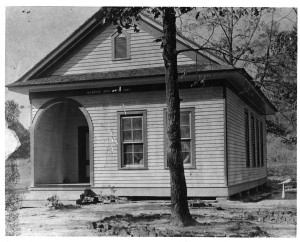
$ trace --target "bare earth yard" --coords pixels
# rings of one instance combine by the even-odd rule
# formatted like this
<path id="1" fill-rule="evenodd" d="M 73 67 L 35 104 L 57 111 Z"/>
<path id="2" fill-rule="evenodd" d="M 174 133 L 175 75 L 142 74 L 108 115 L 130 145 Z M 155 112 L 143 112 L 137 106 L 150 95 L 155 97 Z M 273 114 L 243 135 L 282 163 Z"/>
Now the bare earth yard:
<path id="1" fill-rule="evenodd" d="M 149 236 L 174 236 L 237 237 L 296 237 L 296 199 L 290 199 L 280 200 L 269 199 L 258 202 L 224 201 L 203 201 L 197 204 L 204 207 L 191 207 L 190 211 L 198 223 L 197 225 L 180 229 L 171 227 L 168 223 L 169 213 L 169 201 L 134 201 L 122 204 L 99 204 L 85 205 L 80 208 L 72 209 L 51 210 L 42 203 L 23 202 L 23 207 L 20 211 L 20 217 L 21 235 L 66 236 L 140 236 L 144 237 Z M 64 205 L 70 203 L 70 201 L 63 201 Z"/>
<path id="2" fill-rule="evenodd" d="M 123 204 L 100 204 L 84 205 L 80 208 L 74 209 L 69 209 L 51 210 L 45 206 L 47 201 L 38 202 L 30 201 L 23 201 L 22 207 L 19 211 L 19 219 L 21 230 L 21 235 L 66 236 L 176 236 L 202 236 L 211 237 L 216 236 L 227 237 L 296 237 L 296 223 L 297 219 L 296 208 L 297 204 L 296 195 L 296 182 L 293 186 L 293 191 L 287 192 L 285 200 L 281 198 L 281 186 L 277 184 L 285 179 L 292 178 L 296 180 L 296 164 L 287 171 L 287 175 L 282 173 L 283 169 L 277 167 L 270 169 L 269 185 L 270 189 L 265 192 L 272 192 L 272 197 L 265 197 L 262 201 L 252 200 L 251 199 L 257 197 L 257 194 L 251 195 L 249 199 L 238 199 L 234 201 L 198 201 L 190 207 L 190 211 L 198 223 L 197 225 L 181 229 L 170 227 L 168 223 L 170 208 L 170 202 L 161 200 L 153 201 L 129 201 Z M 20 188 L 25 191 L 29 185 L 30 170 L 28 168 L 29 161 L 22 159 L 19 163 L 19 167 L 21 178 Z M 64 205 L 71 204 L 75 205 L 75 201 L 62 201 Z"/>

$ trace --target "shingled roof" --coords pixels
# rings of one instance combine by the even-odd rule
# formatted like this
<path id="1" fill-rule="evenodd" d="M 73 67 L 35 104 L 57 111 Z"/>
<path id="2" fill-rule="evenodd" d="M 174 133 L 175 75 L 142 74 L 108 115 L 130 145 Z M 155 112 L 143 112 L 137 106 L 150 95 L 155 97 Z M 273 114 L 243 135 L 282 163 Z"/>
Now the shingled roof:
<path id="1" fill-rule="evenodd" d="M 165 74 L 165 67 L 153 67 L 151 68 L 143 68 L 127 70 L 118 71 L 100 72 L 80 74 L 67 75 L 59 76 L 51 76 L 43 78 L 34 79 L 23 81 L 16 82 L 11 84 L 7 85 L 7 87 L 21 87 L 41 85 L 57 84 L 76 83 L 90 81 L 109 80 L 113 80 L 127 78 L 147 77 L 156 76 L 161 76 Z M 225 70 L 229 70 L 234 69 L 233 67 L 220 65 L 191 65 L 186 65 L 178 66 L 178 74 L 190 74 L 199 72 L 203 73 L 204 72 L 216 71 Z"/>

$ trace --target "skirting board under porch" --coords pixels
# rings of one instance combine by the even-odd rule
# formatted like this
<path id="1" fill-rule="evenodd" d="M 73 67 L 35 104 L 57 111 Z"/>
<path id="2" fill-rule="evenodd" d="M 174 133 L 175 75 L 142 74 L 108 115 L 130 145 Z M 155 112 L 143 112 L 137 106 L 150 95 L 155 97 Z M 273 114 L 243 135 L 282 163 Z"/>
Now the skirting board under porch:
<path id="1" fill-rule="evenodd" d="M 100 194 L 101 191 L 103 195 L 110 195 L 112 190 L 108 187 L 91 187 L 87 184 L 77 184 L 79 185 L 71 184 L 63 184 L 59 185 L 41 185 L 34 187 L 32 187 L 28 193 L 24 193 L 22 199 L 26 201 L 29 200 L 42 200 L 46 201 L 49 196 L 58 195 L 60 200 L 75 200 L 79 199 L 80 194 L 82 194 L 86 188 L 92 189 L 96 194 Z M 224 197 L 228 197 L 237 193 L 254 188 L 260 186 L 266 182 L 266 178 L 257 181 L 249 182 L 229 187 L 214 187 L 188 188 L 188 197 L 217 197 L 215 198 Z M 114 187 L 115 191 L 116 189 L 115 195 L 119 196 L 130 197 L 138 196 L 141 197 L 170 197 L 170 188 L 122 188 Z"/>

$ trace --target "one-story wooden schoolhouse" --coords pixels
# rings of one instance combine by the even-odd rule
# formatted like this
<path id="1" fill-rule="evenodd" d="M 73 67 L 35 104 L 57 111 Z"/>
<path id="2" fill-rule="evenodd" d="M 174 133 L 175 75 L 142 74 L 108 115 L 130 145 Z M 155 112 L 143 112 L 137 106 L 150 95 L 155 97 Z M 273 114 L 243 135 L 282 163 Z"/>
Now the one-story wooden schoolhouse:
<path id="1" fill-rule="evenodd" d="M 77 199 L 85 188 L 90 188 L 97 193 L 115 186 L 117 196 L 170 196 L 169 170 L 166 164 L 165 151 L 166 109 L 164 75 L 164 67 L 161 44 L 153 41 L 162 35 L 162 26 L 157 22 L 143 15 L 138 23 L 139 33 L 135 32 L 131 29 L 124 29 L 120 35 L 113 24 L 105 23 L 97 12 L 56 48 L 17 81 L 7 86 L 9 90 L 29 95 L 31 106 L 31 142 L 32 182 L 31 191 L 26 199 L 44 199 L 57 193 L 62 199 Z M 223 59 L 207 51 L 193 52 L 189 51 L 178 54 L 178 65 L 181 105 L 181 131 L 185 173 L 189 197 L 227 197 L 233 194 L 259 186 L 266 182 L 267 173 L 266 162 L 266 115 L 274 114 L 276 110 L 260 90 L 255 87 L 251 78 L 244 69 L 236 69 L 226 64 Z M 183 37 L 177 36 L 177 49 L 198 48 L 197 44 Z"/>

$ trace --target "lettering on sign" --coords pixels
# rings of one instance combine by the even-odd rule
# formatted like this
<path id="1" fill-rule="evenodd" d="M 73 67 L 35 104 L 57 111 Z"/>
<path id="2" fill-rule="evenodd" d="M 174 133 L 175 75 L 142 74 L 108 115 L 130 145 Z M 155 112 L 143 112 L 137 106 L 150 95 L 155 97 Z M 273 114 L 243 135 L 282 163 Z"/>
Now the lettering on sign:
<path id="1" fill-rule="evenodd" d="M 89 95 L 100 94 L 104 94 L 119 93 L 130 92 L 131 90 L 131 89 L 127 87 L 126 88 L 122 88 L 121 86 L 117 88 L 100 89 L 98 90 L 88 90 L 86 94 Z"/>

